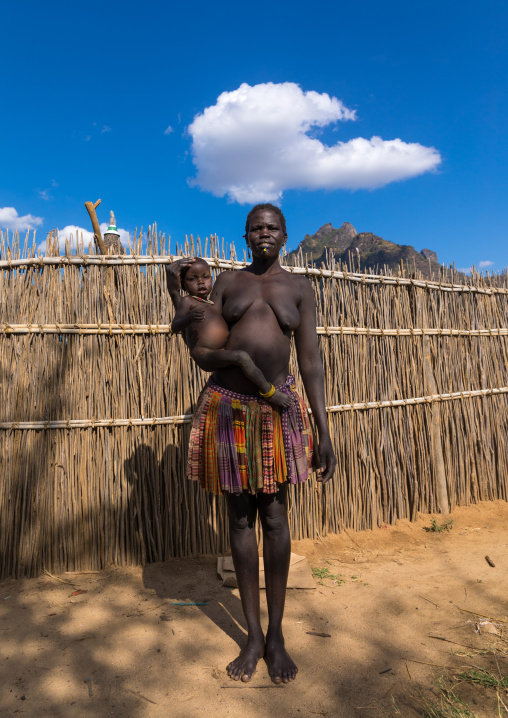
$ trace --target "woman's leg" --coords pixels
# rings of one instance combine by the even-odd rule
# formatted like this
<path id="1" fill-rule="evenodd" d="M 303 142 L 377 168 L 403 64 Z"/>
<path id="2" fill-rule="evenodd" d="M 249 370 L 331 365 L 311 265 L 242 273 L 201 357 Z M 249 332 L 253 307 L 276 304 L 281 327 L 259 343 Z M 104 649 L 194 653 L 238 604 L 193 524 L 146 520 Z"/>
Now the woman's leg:
<path id="1" fill-rule="evenodd" d="M 257 514 L 257 504 L 256 497 L 245 492 L 239 495 L 227 494 L 227 500 L 231 548 L 243 609 L 247 623 L 248 631 L 247 643 L 238 657 L 227 666 L 228 675 L 235 680 L 249 681 L 255 671 L 258 661 L 264 655 L 265 647 L 264 637 L 260 622 L 259 574 L 259 561 L 255 527 Z"/>
<path id="2" fill-rule="evenodd" d="M 258 508 L 263 530 L 263 552 L 269 623 L 266 638 L 266 656 L 270 676 L 275 683 L 286 683 L 296 678 L 297 667 L 287 653 L 285 649 L 282 625 L 291 552 L 291 544 L 287 511 L 287 484 L 282 484 L 276 494 L 258 494 Z"/>

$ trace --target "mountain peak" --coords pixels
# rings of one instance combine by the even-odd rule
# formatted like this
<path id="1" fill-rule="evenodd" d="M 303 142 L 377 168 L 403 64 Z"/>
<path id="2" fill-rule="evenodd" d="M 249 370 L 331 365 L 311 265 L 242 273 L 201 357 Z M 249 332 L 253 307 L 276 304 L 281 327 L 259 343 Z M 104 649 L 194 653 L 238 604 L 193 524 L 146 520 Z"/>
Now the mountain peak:
<path id="1" fill-rule="evenodd" d="M 357 232 L 353 225 L 348 222 L 343 222 L 340 228 L 335 228 L 331 223 L 327 223 L 320 227 L 314 235 L 310 235 L 306 234 L 298 249 L 290 254 L 294 256 L 300 249 L 307 257 L 309 261 L 314 261 L 319 258 L 323 254 L 325 247 L 327 247 L 340 252 L 344 251 L 349 247 Z"/>
<path id="2" fill-rule="evenodd" d="M 427 249 L 417 252 L 412 246 L 396 244 L 369 232 L 358 233 L 353 225 L 344 221 L 340 228 L 334 228 L 331 223 L 327 223 L 320 227 L 314 235 L 306 235 L 299 245 L 297 250 L 292 251 L 288 257 L 288 264 L 296 259 L 296 255 L 302 253 L 308 262 L 315 262 L 318 266 L 326 261 L 327 253 L 332 254 L 339 266 L 343 264 L 351 264 L 351 254 L 354 264 L 354 269 L 358 271 L 358 262 L 362 272 L 368 268 L 376 271 L 384 271 L 388 269 L 398 271 L 401 259 L 405 265 L 419 272 L 425 277 L 430 277 L 433 272 L 438 272 L 440 268 L 437 255 L 434 251 Z"/>

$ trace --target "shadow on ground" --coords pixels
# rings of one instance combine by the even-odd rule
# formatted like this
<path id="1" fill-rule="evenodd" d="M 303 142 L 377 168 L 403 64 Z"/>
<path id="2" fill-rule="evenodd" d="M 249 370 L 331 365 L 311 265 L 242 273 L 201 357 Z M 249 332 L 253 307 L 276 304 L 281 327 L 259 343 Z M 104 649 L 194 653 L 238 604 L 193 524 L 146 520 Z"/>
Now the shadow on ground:
<path id="1" fill-rule="evenodd" d="M 478 654 L 494 644 L 494 636 L 477 635 L 473 626 L 478 618 L 459 609 L 466 609 L 501 619 L 508 617 L 507 504 L 497 501 L 454 511 L 454 530 L 439 535 L 424 532 L 430 517 L 377 530 L 329 537 L 320 542 L 296 541 L 294 550 L 309 557 L 312 567 L 327 567 L 336 579 L 325 579 L 313 591 L 289 590 L 285 620 L 287 646 L 301 671 L 293 685 L 278 687 L 270 683 L 263 663 L 249 685 L 229 681 L 224 668 L 236 654 L 245 632 L 240 602 L 234 590 L 222 587 L 216 573 L 216 557 L 209 556 L 156 563 L 145 567 L 109 568 L 103 571 L 0 582 L 0 664 L 2 668 L 0 716 L 89 716 L 194 718 L 205 714 L 213 718 L 237 714 L 254 718 L 271 718 L 275 713 L 293 718 L 318 715 L 342 718 L 398 716 L 413 718 L 423 715 L 422 695 L 432 699 L 436 676 L 447 667 L 451 675 L 471 664 L 507 672 L 506 652 Z M 495 692 L 459 685 L 457 690 L 476 703 L 472 707 L 476 718 L 488 718 L 498 713 Z M 204 607 L 172 605 L 181 602 L 206 602 Z M 484 559 L 487 553 L 496 565 L 492 569 Z M 265 602 L 262 596 L 263 620 L 266 626 Z M 328 639 L 310 633 L 330 633 Z"/>

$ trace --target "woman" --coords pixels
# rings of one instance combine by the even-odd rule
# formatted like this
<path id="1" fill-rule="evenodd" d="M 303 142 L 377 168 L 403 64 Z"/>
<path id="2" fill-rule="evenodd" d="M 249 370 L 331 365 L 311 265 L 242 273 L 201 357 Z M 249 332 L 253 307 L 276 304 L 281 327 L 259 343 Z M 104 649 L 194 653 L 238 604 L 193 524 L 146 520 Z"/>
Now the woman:
<path id="1" fill-rule="evenodd" d="M 306 413 L 302 411 L 298 395 L 292 403 L 293 423 L 280 442 L 266 430 L 260 443 L 249 432 L 259 431 L 259 421 L 248 418 L 261 412 L 276 433 L 283 422 L 285 409 L 269 408 L 283 417 L 268 414 L 256 388 L 236 365 L 216 369 L 201 395 L 192 430 L 189 454 L 189 471 L 207 488 L 227 496 L 231 550 L 248 630 L 247 641 L 239 656 L 228 665 L 227 672 L 232 679 L 250 681 L 260 658 L 265 657 L 273 683 L 287 683 L 295 678 L 298 669 L 285 649 L 282 626 L 291 549 L 287 510 L 287 485 L 305 480 L 308 470 L 301 463 L 310 447 Z M 315 454 L 320 471 L 317 481 L 326 482 L 332 477 L 336 462 L 328 430 L 324 396 L 323 368 L 318 348 L 313 290 L 307 278 L 287 272 L 279 265 L 279 253 L 287 238 L 285 219 L 280 209 L 270 204 L 254 206 L 247 216 L 245 238 L 252 257 L 252 264 L 243 269 L 219 274 L 210 298 L 228 323 L 230 333 L 226 348 L 245 351 L 268 379 L 277 389 L 294 393 L 289 376 L 290 342 L 294 335 L 299 368 L 318 434 L 318 446 Z M 215 465 L 210 465 L 205 433 L 220 443 L 221 422 L 211 408 L 214 401 L 219 407 L 233 404 L 231 425 L 238 423 L 233 407 L 240 407 L 240 423 L 245 422 L 245 443 L 262 455 L 259 462 L 245 457 L 246 449 L 239 440 L 228 456 L 216 448 Z M 258 513 L 263 531 L 263 551 L 269 624 L 265 638 L 260 624 L 259 563 L 255 527 Z M 168 267 L 168 287 L 175 304 L 179 298 L 179 273 L 182 266 L 194 260 L 182 260 Z M 260 464 L 263 477 L 251 477 Z M 242 476 L 231 477 L 233 469 Z"/>

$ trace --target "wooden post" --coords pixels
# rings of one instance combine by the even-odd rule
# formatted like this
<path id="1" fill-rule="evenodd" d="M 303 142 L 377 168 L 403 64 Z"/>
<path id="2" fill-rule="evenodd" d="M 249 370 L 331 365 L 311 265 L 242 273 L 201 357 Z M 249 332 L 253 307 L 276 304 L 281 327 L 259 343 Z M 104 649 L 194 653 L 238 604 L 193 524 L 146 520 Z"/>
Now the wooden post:
<path id="1" fill-rule="evenodd" d="M 98 199 L 95 203 L 88 201 L 84 203 L 87 210 L 89 214 L 92 224 L 96 246 L 99 250 L 101 254 L 108 254 L 107 248 L 103 241 L 98 220 L 96 214 L 96 209 L 101 202 L 101 199 Z"/>

